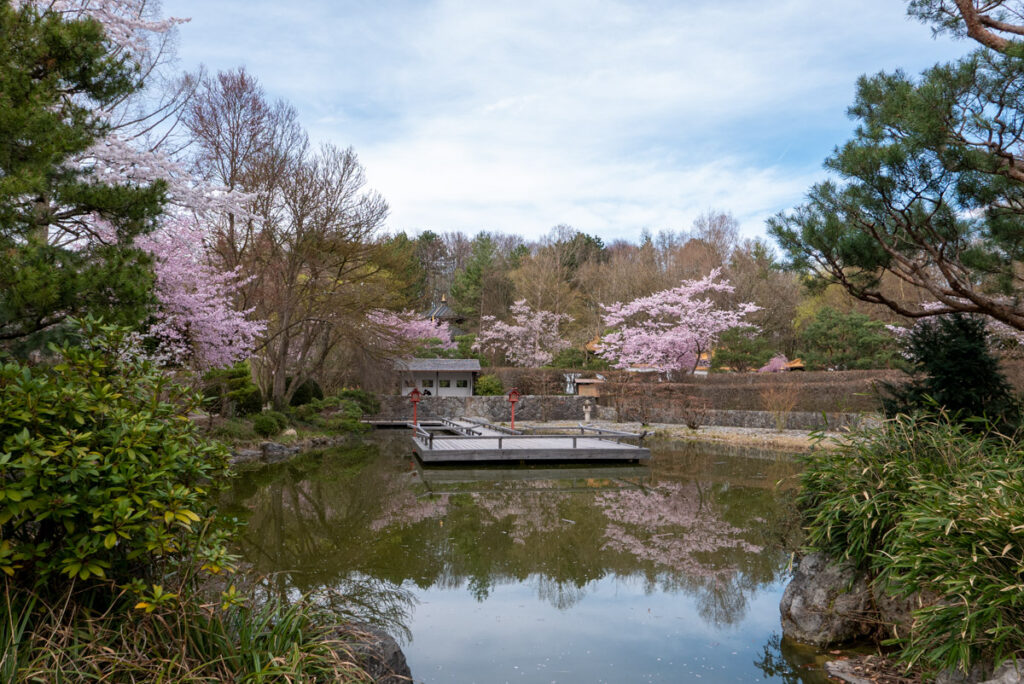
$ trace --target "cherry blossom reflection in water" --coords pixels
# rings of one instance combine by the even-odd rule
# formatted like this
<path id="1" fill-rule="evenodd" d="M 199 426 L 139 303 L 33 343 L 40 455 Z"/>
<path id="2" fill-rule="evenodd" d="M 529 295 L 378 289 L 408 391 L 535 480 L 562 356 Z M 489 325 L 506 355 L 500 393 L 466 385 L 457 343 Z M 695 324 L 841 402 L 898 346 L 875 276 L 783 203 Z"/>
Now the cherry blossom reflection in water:
<path id="1" fill-rule="evenodd" d="M 404 648 L 417 682 L 817 681 L 815 672 L 793 667 L 794 657 L 778 639 L 778 603 L 786 576 L 788 546 L 779 530 L 789 504 L 774 484 L 798 471 L 792 459 L 777 455 L 656 451 L 650 468 L 412 469 L 402 441 L 391 447 L 381 440 L 378 454 L 327 454 L 310 463 L 265 471 L 240 488 L 235 503 L 251 520 L 243 550 L 260 571 L 281 573 L 281 583 L 305 592 L 322 587 L 344 587 L 351 578 L 373 579 L 382 588 L 399 589 L 411 598 L 400 618 L 408 633 Z M 372 606 L 372 595 L 359 598 Z"/>

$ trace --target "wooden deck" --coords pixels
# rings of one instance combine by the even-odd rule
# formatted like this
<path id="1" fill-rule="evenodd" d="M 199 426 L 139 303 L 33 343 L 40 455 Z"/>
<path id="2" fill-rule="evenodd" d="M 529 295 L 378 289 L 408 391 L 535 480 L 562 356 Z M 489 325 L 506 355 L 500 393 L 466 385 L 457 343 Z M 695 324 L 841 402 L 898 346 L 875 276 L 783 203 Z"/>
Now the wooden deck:
<path id="1" fill-rule="evenodd" d="M 432 425 L 415 427 L 413 438 L 414 451 L 423 463 L 480 462 L 511 461 L 515 462 L 558 461 L 644 461 L 650 458 L 650 449 L 622 441 L 631 438 L 642 442 L 642 435 L 611 431 L 585 426 L 559 434 L 525 434 L 497 426 L 464 420 L 451 420 L 441 419 L 439 428 Z"/>

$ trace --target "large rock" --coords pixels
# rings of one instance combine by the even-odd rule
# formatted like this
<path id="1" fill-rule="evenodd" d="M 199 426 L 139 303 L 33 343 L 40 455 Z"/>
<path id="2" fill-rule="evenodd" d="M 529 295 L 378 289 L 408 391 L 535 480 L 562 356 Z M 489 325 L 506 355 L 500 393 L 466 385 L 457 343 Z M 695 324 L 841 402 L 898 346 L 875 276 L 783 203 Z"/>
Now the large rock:
<path id="1" fill-rule="evenodd" d="M 846 563 L 840 564 L 831 563 L 827 557 L 819 553 L 812 553 L 803 558 L 785 591 L 780 605 L 783 634 L 791 640 L 822 647 L 843 643 L 870 633 L 871 626 L 867 619 L 871 612 L 871 593 L 864 578 Z"/>
<path id="2" fill-rule="evenodd" d="M 1024 683 L 1024 661 L 1019 661 L 1015 663 L 1011 660 L 1005 662 L 998 668 L 997 668 L 991 678 L 981 684 L 1020 684 Z"/>
<path id="3" fill-rule="evenodd" d="M 352 625 L 346 630 L 349 639 L 355 639 L 351 643 L 353 653 L 360 665 L 373 679 L 378 684 L 409 684 L 412 680 L 412 675 L 403 652 L 395 639 L 383 631 L 368 625 Z"/>
<path id="4" fill-rule="evenodd" d="M 968 675 L 958 670 L 945 670 L 939 673 L 935 680 L 936 684 L 1024 684 L 1024 662 L 1015 663 L 1011 660 L 1006 660 L 992 672 L 990 663 L 977 663 Z"/>
<path id="5" fill-rule="evenodd" d="M 271 464 L 288 460 L 292 457 L 302 452 L 301 446 L 288 446 L 273 442 L 264 442 L 259 445 L 262 453 L 262 459 L 264 463 Z"/>

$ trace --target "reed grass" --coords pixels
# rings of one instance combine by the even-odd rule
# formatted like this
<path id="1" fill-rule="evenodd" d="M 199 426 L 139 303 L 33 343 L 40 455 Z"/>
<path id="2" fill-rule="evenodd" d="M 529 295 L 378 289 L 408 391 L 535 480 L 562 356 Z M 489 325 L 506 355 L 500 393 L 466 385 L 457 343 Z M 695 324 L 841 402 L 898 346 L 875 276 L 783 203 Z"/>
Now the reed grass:
<path id="1" fill-rule="evenodd" d="M 116 602 L 103 612 L 77 601 L 70 593 L 55 601 L 44 601 L 40 596 L 7 583 L 3 591 L 5 614 L 0 625 L 0 679 L 4 682 L 102 682 L 106 683 L 167 682 L 198 684 L 229 682 L 253 684 L 299 682 L 372 682 L 360 665 L 351 644 L 325 614 L 305 602 L 283 603 L 272 599 L 260 605 L 220 605 L 201 603 L 197 597 L 179 602 L 173 610 L 144 613 Z"/>
<path id="2" fill-rule="evenodd" d="M 802 509 L 808 545 L 839 560 L 848 560 L 891 595 L 908 596 L 923 590 L 940 597 L 916 612 L 910 631 L 893 640 L 904 662 L 932 672 L 951 667 L 967 672 L 974 664 L 1024 656 L 1024 448 L 1018 436 L 963 427 L 941 414 L 929 417 L 898 416 L 874 429 L 861 431 L 846 442 L 808 456 L 798 503 Z"/>

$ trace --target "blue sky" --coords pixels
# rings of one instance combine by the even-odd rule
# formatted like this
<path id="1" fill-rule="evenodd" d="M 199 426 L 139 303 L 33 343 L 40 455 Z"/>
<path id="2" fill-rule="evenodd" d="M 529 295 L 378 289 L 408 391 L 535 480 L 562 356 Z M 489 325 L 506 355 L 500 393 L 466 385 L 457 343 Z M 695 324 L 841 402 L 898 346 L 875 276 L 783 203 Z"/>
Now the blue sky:
<path id="1" fill-rule="evenodd" d="M 535 238 L 561 222 L 606 239 L 636 239 L 641 230 L 686 230 L 698 214 L 710 208 L 733 212 L 746 236 L 763 235 L 765 218 L 799 203 L 812 183 L 825 177 L 821 162 L 854 128 L 846 115 L 857 75 L 898 68 L 913 73 L 966 52 L 971 46 L 943 36 L 933 40 L 930 28 L 906 17 L 901 0 L 547 0 L 477 1 L 429 0 L 163 0 L 164 15 L 192 18 L 179 29 L 178 56 L 184 68 L 228 69 L 242 65 L 259 78 L 270 95 L 291 101 L 314 140 L 355 147 L 371 185 L 389 201 L 391 230 L 497 230 Z"/>

